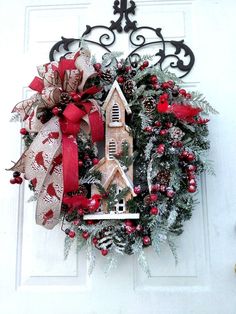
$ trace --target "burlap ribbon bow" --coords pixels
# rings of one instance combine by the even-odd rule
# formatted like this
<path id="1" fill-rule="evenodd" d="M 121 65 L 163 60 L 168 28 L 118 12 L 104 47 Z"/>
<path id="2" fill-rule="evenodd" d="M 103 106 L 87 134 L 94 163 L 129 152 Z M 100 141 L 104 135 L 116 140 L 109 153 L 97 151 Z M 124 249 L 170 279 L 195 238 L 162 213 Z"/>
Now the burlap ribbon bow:
<path id="1" fill-rule="evenodd" d="M 25 178 L 31 181 L 34 187 L 37 198 L 36 213 L 36 223 L 42 225 L 51 230 L 59 221 L 61 205 L 64 196 L 68 200 L 66 193 L 77 191 L 79 186 L 78 157 L 78 150 L 76 137 L 81 128 L 91 133 L 92 141 L 95 142 L 102 140 L 104 136 L 103 121 L 97 102 L 93 99 L 83 100 L 86 96 L 96 94 L 100 89 L 94 86 L 83 92 L 84 85 L 87 79 L 95 74 L 94 69 L 90 62 L 90 54 L 88 50 L 84 50 L 70 54 L 63 58 L 58 62 L 52 62 L 38 68 L 39 77 L 35 77 L 29 87 L 38 92 L 29 99 L 22 101 L 14 107 L 13 112 L 18 112 L 25 123 L 25 128 L 30 132 L 34 132 L 38 133 L 29 148 L 24 152 L 19 160 L 10 170 L 19 171 L 25 174 Z M 48 122 L 44 124 L 36 117 L 38 112 L 43 108 L 51 109 L 59 104 L 62 93 L 70 93 L 72 92 L 77 95 L 78 101 L 68 103 L 61 117 L 53 116 Z"/>

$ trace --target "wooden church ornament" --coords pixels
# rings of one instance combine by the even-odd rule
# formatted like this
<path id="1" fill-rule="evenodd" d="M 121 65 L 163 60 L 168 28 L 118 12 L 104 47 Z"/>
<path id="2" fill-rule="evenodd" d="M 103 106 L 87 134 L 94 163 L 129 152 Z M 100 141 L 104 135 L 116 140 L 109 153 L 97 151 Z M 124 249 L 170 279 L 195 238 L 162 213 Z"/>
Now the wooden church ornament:
<path id="1" fill-rule="evenodd" d="M 106 219 L 139 219 L 139 213 L 129 213 L 126 206 L 127 201 L 136 195 L 133 188 L 133 164 L 131 164 L 126 172 L 124 170 L 118 160 L 114 157 L 118 152 L 122 150 L 122 143 L 127 142 L 129 146 L 129 154 L 133 155 L 133 138 L 128 127 L 125 123 L 125 113 L 130 114 L 131 110 L 123 93 L 117 81 L 115 81 L 112 86 L 103 105 L 103 109 L 105 113 L 105 156 L 101 159 L 97 165 L 92 168 L 92 170 L 99 170 L 102 174 L 102 185 L 107 190 L 114 183 L 117 187 L 117 193 L 128 186 L 129 191 L 123 199 L 116 203 L 114 210 L 109 212 L 105 203 L 106 202 L 102 202 L 100 211 L 96 213 L 84 215 L 84 220 L 97 219 L 95 220 Z M 95 185 L 92 185 L 91 190 L 92 195 L 100 193 Z"/>

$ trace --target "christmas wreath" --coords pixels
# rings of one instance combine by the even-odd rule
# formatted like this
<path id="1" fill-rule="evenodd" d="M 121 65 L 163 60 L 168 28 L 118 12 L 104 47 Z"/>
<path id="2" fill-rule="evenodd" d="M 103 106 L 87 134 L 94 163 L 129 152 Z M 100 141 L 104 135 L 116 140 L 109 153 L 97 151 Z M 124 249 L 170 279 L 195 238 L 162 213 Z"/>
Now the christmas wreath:
<path id="1" fill-rule="evenodd" d="M 87 246 L 91 272 L 94 263 L 96 249 L 109 260 L 109 268 L 120 254 L 136 254 L 141 265 L 148 271 L 143 249 L 152 246 L 159 254 L 161 244 L 167 242 L 176 257 L 173 236 L 182 234 L 184 221 L 190 219 L 194 206 L 194 197 L 198 184 L 198 176 L 204 171 L 212 171 L 211 165 L 207 160 L 206 153 L 209 147 L 207 122 L 209 113 L 217 113 L 199 92 L 188 92 L 180 86 L 182 82 L 174 75 L 151 65 L 148 56 L 133 62 L 129 59 L 117 61 L 117 54 L 107 54 L 101 63 L 91 60 L 90 53 L 86 48 L 76 52 L 67 54 L 57 62 L 53 61 L 38 68 L 39 77 L 35 77 L 28 87 L 37 92 L 28 99 L 17 104 L 13 110 L 15 121 L 19 116 L 25 127 L 20 129 L 25 145 L 25 150 L 21 157 L 10 170 L 14 170 L 11 184 L 21 184 L 24 179 L 29 180 L 29 186 L 36 200 L 36 222 L 51 230 L 60 220 L 62 229 L 65 234 L 65 258 L 74 241 L 78 249 Z"/>

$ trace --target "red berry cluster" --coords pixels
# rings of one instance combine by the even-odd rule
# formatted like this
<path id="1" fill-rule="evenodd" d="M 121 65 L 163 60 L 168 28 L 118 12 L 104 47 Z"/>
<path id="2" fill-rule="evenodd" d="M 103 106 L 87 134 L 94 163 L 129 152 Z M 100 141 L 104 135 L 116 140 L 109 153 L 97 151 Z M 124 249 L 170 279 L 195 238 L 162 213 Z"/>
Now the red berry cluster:
<path id="1" fill-rule="evenodd" d="M 11 184 L 22 184 L 23 180 L 21 176 L 21 173 L 17 171 L 13 172 L 13 177 L 10 181 Z"/>
<path id="2" fill-rule="evenodd" d="M 188 164 L 185 166 L 187 175 L 188 183 L 188 192 L 192 193 L 196 192 L 197 186 L 196 180 L 196 176 L 195 172 L 197 168 L 196 167 L 195 165 L 191 164 L 189 164 L 189 162 L 193 162 L 195 159 L 195 155 L 191 152 L 189 152 L 185 150 L 183 150 L 180 155 L 180 159 L 185 161 Z"/>

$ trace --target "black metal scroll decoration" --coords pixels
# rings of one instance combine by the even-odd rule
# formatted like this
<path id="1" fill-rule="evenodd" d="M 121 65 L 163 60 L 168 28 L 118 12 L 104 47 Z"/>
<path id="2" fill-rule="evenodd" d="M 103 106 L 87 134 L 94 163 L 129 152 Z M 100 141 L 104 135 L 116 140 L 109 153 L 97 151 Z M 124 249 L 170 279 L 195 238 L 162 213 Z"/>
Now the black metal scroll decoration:
<path id="1" fill-rule="evenodd" d="M 177 41 L 171 40 L 165 40 L 161 32 L 161 28 L 154 28 L 147 26 L 136 27 L 137 21 L 131 21 L 130 14 L 135 15 L 136 6 L 134 1 L 129 1 L 129 6 L 126 0 L 115 0 L 113 6 L 114 10 L 113 14 L 119 14 L 119 18 L 115 21 L 112 20 L 110 26 L 99 25 L 93 26 L 87 25 L 85 31 L 80 39 L 61 37 L 61 40 L 54 44 L 50 51 L 49 57 L 50 61 L 54 61 L 57 54 L 63 51 L 66 53 L 71 51 L 72 44 L 77 43 L 81 44 L 82 40 L 87 43 L 96 45 L 105 50 L 104 55 L 111 52 L 111 47 L 116 41 L 116 31 L 120 33 L 124 32 L 129 33 L 129 41 L 133 49 L 126 58 L 133 62 L 133 61 L 138 62 L 141 58 L 140 54 L 143 49 L 155 45 L 157 48 L 157 52 L 155 52 L 153 66 L 159 65 L 162 70 L 164 66 L 168 66 L 173 69 L 177 69 L 180 74 L 179 77 L 182 78 L 189 74 L 194 65 L 195 59 L 193 52 L 184 42 L 184 40 Z M 100 30 L 102 33 L 97 40 L 90 40 L 89 37 L 94 30 Z M 156 40 L 149 41 L 141 31 L 148 31 L 155 35 Z M 125 25 L 123 28 L 122 23 L 124 19 Z M 148 37 L 153 39 L 153 35 Z"/>

